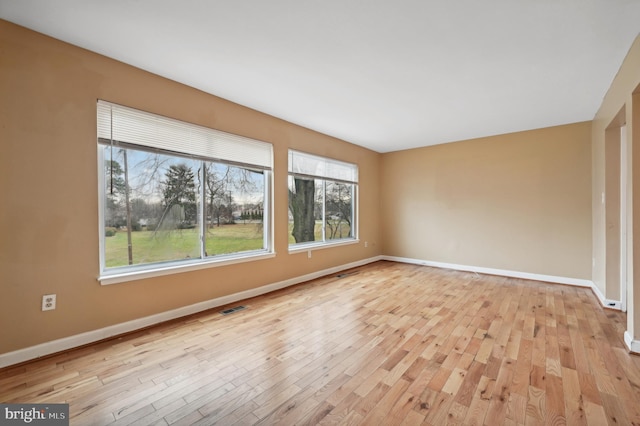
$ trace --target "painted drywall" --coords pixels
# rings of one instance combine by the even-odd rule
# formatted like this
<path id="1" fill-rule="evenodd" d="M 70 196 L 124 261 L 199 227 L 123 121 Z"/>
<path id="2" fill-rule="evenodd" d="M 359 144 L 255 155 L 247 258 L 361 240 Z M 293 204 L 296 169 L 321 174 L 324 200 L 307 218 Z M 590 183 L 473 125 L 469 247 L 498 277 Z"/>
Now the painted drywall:
<path id="1" fill-rule="evenodd" d="M 89 331 L 365 259 L 381 255 L 379 240 L 379 198 L 378 191 L 380 154 L 297 126 L 17 26 L 0 20 L 0 195 L 0 354 Z M 96 280 L 99 271 L 96 118 L 97 98 L 197 124 L 269 142 L 274 145 L 274 187 L 275 257 L 254 262 L 206 269 L 106 286 Z M 314 251 L 310 260 L 305 253 L 289 254 L 287 235 L 287 152 L 290 148 L 352 162 L 359 165 L 359 221 L 360 243 Z M 40 308 L 42 294 L 57 293 L 57 310 L 44 312 Z"/>
<path id="2" fill-rule="evenodd" d="M 384 254 L 432 261 L 593 280 L 606 297 L 614 299 L 619 290 L 606 285 L 605 210 L 600 200 L 605 188 L 605 131 L 622 113 L 630 142 L 640 143 L 631 128 L 639 128 L 640 100 L 631 94 L 640 83 L 640 41 L 635 42 L 593 122 L 523 132 L 382 155 L 294 125 L 0 20 L 0 192 L 3 196 L 0 214 L 0 354 L 158 313 Z M 97 98 L 273 143 L 275 158 L 275 258 L 251 263 L 214 268 L 102 287 L 96 280 L 98 272 L 97 170 L 95 132 L 95 103 Z M 310 260 L 305 253 L 289 254 L 287 249 L 286 154 L 288 147 L 357 163 L 360 169 L 359 224 L 361 244 L 315 251 Z M 40 298 L 45 293 L 58 293 L 58 310 L 41 313 Z M 640 316 L 631 312 L 640 297 L 640 291 L 635 291 L 629 304 L 631 320 L 640 331 Z M 592 253 L 595 265 L 590 272 Z"/>
<path id="3" fill-rule="evenodd" d="M 640 223 L 640 155 L 634 154 L 640 151 L 640 99 L 638 93 L 640 85 L 640 35 L 632 45 L 616 76 L 610 86 L 592 123 L 592 168 L 593 172 L 592 193 L 593 273 L 593 282 L 608 299 L 620 294 L 619 281 L 607 281 L 607 266 L 611 264 L 610 259 L 615 253 L 607 251 L 607 205 L 602 203 L 602 193 L 606 198 L 612 195 L 607 192 L 617 190 L 607 185 L 607 164 L 606 147 L 608 143 L 615 143 L 615 135 L 619 127 L 626 124 L 626 134 L 627 150 L 625 154 L 632 179 L 627 195 L 631 201 L 627 205 L 627 228 L 633 231 L 627 233 L 627 247 L 631 248 L 628 259 L 628 271 L 633 283 L 628 289 L 627 310 L 627 330 L 635 341 L 640 340 L 640 310 L 634 308 L 640 306 L 640 227 L 631 225 Z"/>
<path id="4" fill-rule="evenodd" d="M 620 176 L 621 172 L 621 145 L 620 140 L 621 136 L 620 127 L 614 127 L 606 131 L 605 156 L 606 165 L 605 170 L 606 177 L 605 206 L 606 230 L 605 241 L 608 255 L 606 261 L 606 271 L 607 293 L 608 299 L 615 300 L 620 300 L 620 258 L 621 254 L 620 245 L 620 234 L 621 230 L 620 223 L 620 208 L 621 198 L 620 194 L 621 186 Z"/>
<path id="5" fill-rule="evenodd" d="M 386 255 L 438 262 L 580 279 L 591 279 L 591 181 L 590 122 L 580 123 L 384 154 L 381 177 L 382 209 L 382 236 Z"/>

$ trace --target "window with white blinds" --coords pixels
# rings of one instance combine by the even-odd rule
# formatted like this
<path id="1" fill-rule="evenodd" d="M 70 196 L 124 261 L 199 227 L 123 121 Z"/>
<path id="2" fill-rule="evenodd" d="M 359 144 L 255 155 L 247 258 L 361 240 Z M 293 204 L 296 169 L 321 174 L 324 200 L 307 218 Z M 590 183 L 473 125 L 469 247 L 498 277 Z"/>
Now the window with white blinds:
<path id="1" fill-rule="evenodd" d="M 313 177 L 324 178 L 336 181 L 348 183 L 358 183 L 358 169 L 357 165 L 337 160 L 310 154 L 298 151 L 289 150 L 289 174 L 302 177 Z"/>
<path id="2" fill-rule="evenodd" d="M 98 138 L 100 143 L 107 144 L 129 144 L 215 160 L 250 166 L 267 170 L 271 170 L 273 161 L 272 144 L 192 124 L 146 112 L 99 100 L 97 107 Z"/>
<path id="3" fill-rule="evenodd" d="M 97 102 L 97 134 L 99 170 L 100 260 L 100 281 L 107 284 L 192 269 L 251 260 L 273 255 L 271 216 L 272 204 L 271 174 L 273 159 L 271 144 L 102 101 Z"/>
<path id="4" fill-rule="evenodd" d="M 355 241 L 357 237 L 357 207 L 358 165 L 298 151 L 290 150 L 288 154 L 289 222 L 289 244 L 290 250 L 303 249 L 318 246 Z"/>

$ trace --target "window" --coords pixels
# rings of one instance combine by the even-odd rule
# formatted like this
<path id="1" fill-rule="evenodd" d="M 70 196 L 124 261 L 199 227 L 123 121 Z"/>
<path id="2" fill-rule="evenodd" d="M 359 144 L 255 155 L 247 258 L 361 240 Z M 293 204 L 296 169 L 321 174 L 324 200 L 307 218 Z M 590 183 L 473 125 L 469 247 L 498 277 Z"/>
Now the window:
<path id="1" fill-rule="evenodd" d="M 305 248 L 310 245 L 319 245 L 354 240 L 356 236 L 356 196 L 358 177 L 357 165 L 290 150 L 288 167 L 289 207 L 289 238 L 290 248 Z"/>
<path id="2" fill-rule="evenodd" d="M 100 170 L 100 225 L 101 279 L 124 274 L 128 275 L 226 261 L 244 260 L 271 253 L 269 217 L 271 193 L 272 148 L 270 144 L 99 101 L 98 106 L 98 146 Z"/>

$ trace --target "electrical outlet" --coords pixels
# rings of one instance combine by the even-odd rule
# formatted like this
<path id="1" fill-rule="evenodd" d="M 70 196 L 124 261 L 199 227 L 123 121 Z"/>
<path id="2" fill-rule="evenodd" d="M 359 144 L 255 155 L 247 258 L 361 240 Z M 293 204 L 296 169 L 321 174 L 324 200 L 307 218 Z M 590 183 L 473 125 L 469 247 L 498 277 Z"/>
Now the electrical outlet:
<path id="1" fill-rule="evenodd" d="M 369 244 L 367 240 L 366 242 L 365 240 L 364 247 L 367 248 Z"/>
<path id="2" fill-rule="evenodd" d="M 308 259 L 311 259 L 312 257 L 311 250 L 308 250 Z"/>
<path id="3" fill-rule="evenodd" d="M 56 309 L 56 294 L 49 294 L 47 295 L 43 295 L 42 300 L 42 311 L 52 310 Z"/>

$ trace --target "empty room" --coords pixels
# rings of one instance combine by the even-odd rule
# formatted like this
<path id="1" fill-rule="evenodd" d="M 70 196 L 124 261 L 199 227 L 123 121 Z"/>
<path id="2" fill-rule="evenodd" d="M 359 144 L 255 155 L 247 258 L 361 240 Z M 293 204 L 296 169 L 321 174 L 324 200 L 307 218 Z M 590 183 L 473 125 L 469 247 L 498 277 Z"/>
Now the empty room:
<path id="1" fill-rule="evenodd" d="M 297 424 L 446 425 L 640 425 L 640 225 L 640 101 L 640 3 L 626 0 L 345 2 L 145 0 L 128 1 L 44 0 L 0 1 L 0 424 L 143 425 L 290 425 Z"/>

